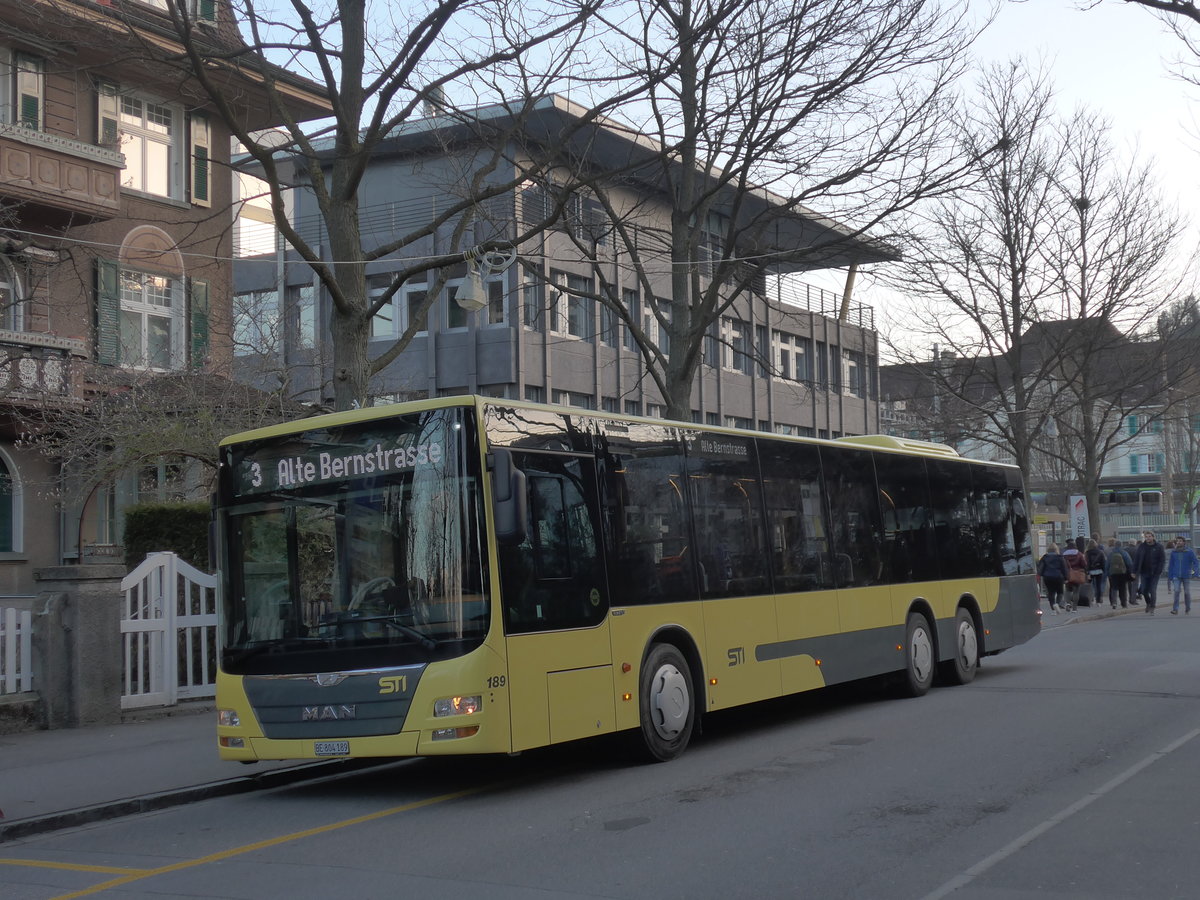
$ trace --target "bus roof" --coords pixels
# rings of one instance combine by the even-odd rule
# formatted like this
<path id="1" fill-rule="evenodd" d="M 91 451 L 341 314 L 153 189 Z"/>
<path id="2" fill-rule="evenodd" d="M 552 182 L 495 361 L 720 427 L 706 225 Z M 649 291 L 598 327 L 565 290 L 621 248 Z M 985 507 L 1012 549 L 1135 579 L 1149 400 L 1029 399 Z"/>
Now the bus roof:
<path id="1" fill-rule="evenodd" d="M 502 406 L 572 414 L 621 423 L 630 422 L 678 427 L 682 430 L 735 435 L 761 435 L 781 440 L 809 443 L 859 446 L 865 449 L 878 449 L 930 457 L 951 458 L 1012 468 L 1012 464 L 962 457 L 951 445 L 879 434 L 850 436 L 829 439 L 780 434 L 630 415 L 573 407 L 474 395 L 455 395 L 316 415 L 231 435 L 219 442 L 221 447 L 243 442 L 282 437 L 317 428 L 337 427 L 387 418 L 391 416 L 452 407 L 471 407 L 481 410 L 486 406 Z"/>

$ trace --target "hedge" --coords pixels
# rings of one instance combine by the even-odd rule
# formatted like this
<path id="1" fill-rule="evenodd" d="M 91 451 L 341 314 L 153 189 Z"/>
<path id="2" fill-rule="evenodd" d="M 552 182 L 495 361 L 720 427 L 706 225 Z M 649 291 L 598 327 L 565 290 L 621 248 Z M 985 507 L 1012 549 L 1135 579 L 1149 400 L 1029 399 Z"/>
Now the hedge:
<path id="1" fill-rule="evenodd" d="M 124 545 L 126 567 L 132 568 L 141 563 L 149 553 L 160 551 L 173 551 L 181 558 L 202 571 L 209 571 L 208 535 L 211 514 L 209 504 L 202 502 L 177 502 L 173 503 L 148 503 L 129 507 L 125 512 Z"/>

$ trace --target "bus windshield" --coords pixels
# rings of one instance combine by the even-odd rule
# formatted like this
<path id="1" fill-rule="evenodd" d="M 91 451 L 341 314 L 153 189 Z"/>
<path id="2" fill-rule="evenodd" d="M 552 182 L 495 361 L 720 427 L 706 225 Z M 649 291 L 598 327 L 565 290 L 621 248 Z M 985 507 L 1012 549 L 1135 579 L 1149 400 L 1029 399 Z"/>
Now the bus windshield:
<path id="1" fill-rule="evenodd" d="M 225 448 L 223 484 L 226 499 L 227 580 L 223 597 L 222 668 L 234 674 L 281 674 L 395 666 L 455 655 L 479 645 L 488 629 L 489 611 L 482 545 L 477 451 L 467 410 L 447 409 L 300 433 Z"/>

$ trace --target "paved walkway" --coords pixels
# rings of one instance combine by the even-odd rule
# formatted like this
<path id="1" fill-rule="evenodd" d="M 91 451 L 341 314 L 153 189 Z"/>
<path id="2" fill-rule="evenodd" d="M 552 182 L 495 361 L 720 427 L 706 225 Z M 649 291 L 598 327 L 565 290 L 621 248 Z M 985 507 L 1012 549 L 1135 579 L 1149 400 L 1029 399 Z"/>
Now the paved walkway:
<path id="1" fill-rule="evenodd" d="M 170 714 L 122 724 L 0 735 L 0 842 L 90 822 L 212 797 L 248 791 L 333 773 L 376 761 L 262 762 L 250 765 L 220 761 L 215 746 L 215 713 L 211 703 L 190 704 L 173 709 Z"/>

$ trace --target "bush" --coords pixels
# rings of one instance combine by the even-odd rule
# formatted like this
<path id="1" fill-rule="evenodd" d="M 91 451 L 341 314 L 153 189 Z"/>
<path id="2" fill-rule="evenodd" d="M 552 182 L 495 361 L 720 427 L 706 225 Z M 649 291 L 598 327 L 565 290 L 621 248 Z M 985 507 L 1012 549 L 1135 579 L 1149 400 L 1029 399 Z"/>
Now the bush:
<path id="1" fill-rule="evenodd" d="M 209 571 L 208 535 L 210 518 L 210 506 L 203 502 L 179 502 L 175 503 L 150 503 L 133 506 L 125 511 L 124 545 L 126 567 L 132 568 L 141 563 L 149 553 L 160 551 L 173 551 L 181 558 L 202 571 Z"/>

